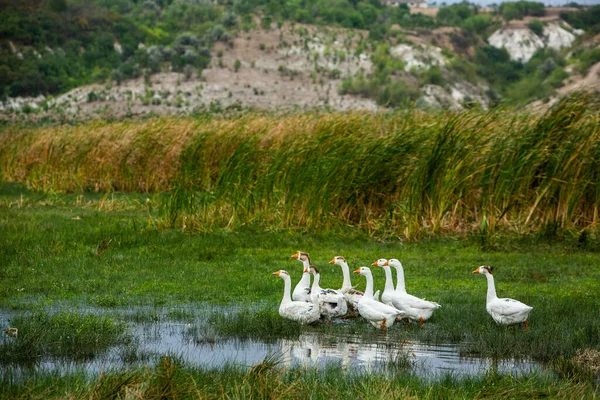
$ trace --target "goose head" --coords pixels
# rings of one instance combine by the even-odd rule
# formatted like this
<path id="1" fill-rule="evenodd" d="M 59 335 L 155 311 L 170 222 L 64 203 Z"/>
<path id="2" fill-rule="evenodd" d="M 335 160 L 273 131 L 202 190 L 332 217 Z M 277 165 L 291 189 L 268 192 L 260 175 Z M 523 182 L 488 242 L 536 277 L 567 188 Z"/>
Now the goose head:
<path id="1" fill-rule="evenodd" d="M 388 265 L 395 268 L 402 268 L 402 266 L 401 262 L 397 259 L 393 258 L 388 260 L 386 265 Z"/>
<path id="2" fill-rule="evenodd" d="M 278 271 L 271 273 L 274 275 L 280 277 L 280 278 L 285 279 L 286 277 L 289 278 L 290 276 L 288 272 L 284 270 L 278 270 Z"/>
<path id="3" fill-rule="evenodd" d="M 354 273 L 359 274 L 364 276 L 368 276 L 372 275 L 371 272 L 370 268 L 363 266 L 354 271 Z"/>
<path id="4" fill-rule="evenodd" d="M 330 262 L 329 260 L 329 264 L 334 264 L 342 266 L 342 265 L 347 264 L 347 262 L 345 258 L 341 256 L 335 256 Z"/>
<path id="5" fill-rule="evenodd" d="M 389 260 L 381 258 L 383 259 L 379 259 L 371 264 L 371 266 L 375 266 L 380 267 L 388 266 L 388 261 Z"/>
<path id="6" fill-rule="evenodd" d="M 311 265 L 309 269 L 309 272 L 314 275 L 315 275 L 315 276 L 319 274 L 319 271 L 316 266 Z M 306 268 L 305 271 L 306 273 Z"/>
<path id="7" fill-rule="evenodd" d="M 492 269 L 494 269 L 490 266 L 480 266 L 471 273 L 476 274 L 482 274 L 487 275 L 487 274 L 491 275 L 492 273 Z"/>
<path id="8" fill-rule="evenodd" d="M 293 255 L 290 257 L 304 263 L 309 262 L 310 262 L 309 254 L 305 252 L 299 251 L 298 251 Z"/>

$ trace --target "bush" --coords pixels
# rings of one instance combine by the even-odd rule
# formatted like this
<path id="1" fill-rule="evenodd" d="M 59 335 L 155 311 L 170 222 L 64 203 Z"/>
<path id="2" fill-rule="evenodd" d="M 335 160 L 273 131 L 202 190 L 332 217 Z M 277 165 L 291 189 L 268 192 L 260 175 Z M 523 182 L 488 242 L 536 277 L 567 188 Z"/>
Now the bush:
<path id="1" fill-rule="evenodd" d="M 272 21 L 272 17 L 268 16 L 264 16 L 261 20 L 261 28 L 266 31 L 269 31 L 271 28 Z"/>
<path id="2" fill-rule="evenodd" d="M 543 36 L 544 29 L 544 25 L 543 24 L 540 20 L 536 19 L 532 19 L 528 24 L 528 28 L 534 33 L 539 36 Z"/>
<path id="3" fill-rule="evenodd" d="M 470 17 L 463 21 L 463 22 L 460 26 L 464 29 L 471 32 L 482 35 L 493 22 L 491 14 L 479 14 Z"/>
<path id="4" fill-rule="evenodd" d="M 423 76 L 422 84 L 429 84 L 441 86 L 444 85 L 445 81 L 442 75 L 441 70 L 439 66 L 433 66 L 426 71 Z"/>
<path id="5" fill-rule="evenodd" d="M 543 3 L 534 2 L 526 1 L 518 1 L 516 2 L 508 2 L 502 3 L 499 7 L 499 11 L 503 18 L 507 21 L 515 19 L 523 19 L 524 16 L 545 16 L 545 8 Z"/>
<path id="6" fill-rule="evenodd" d="M 241 61 L 238 59 L 236 59 L 233 66 L 234 67 L 234 71 L 237 72 L 238 72 L 241 66 Z"/>
<path id="7" fill-rule="evenodd" d="M 553 88 L 558 88 L 562 86 L 563 86 L 563 82 L 567 77 L 568 79 L 569 75 L 563 68 L 555 68 L 545 82 Z"/>

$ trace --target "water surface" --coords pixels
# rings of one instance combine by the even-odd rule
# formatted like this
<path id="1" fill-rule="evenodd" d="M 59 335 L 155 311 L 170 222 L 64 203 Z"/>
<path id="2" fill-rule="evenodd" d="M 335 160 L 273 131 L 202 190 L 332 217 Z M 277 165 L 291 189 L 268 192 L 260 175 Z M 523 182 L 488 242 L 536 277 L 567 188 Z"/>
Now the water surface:
<path id="1" fill-rule="evenodd" d="M 105 370 L 148 365 L 154 365 L 164 355 L 176 356 L 190 364 L 207 368 L 218 368 L 228 365 L 249 366 L 262 361 L 269 356 L 275 355 L 284 367 L 324 368 L 333 364 L 354 372 L 369 372 L 388 373 L 401 370 L 432 379 L 449 373 L 461 377 L 478 375 L 492 369 L 503 374 L 519 375 L 543 370 L 539 364 L 531 361 L 499 360 L 461 355 L 459 344 L 428 344 L 413 340 L 398 341 L 385 334 L 367 338 L 357 335 L 321 332 L 304 332 L 296 339 L 278 339 L 270 341 L 229 339 L 222 339 L 212 334 L 203 317 L 198 315 L 191 323 L 171 321 L 167 320 L 168 313 L 152 311 L 156 321 L 148 317 L 148 308 L 115 310 L 86 309 L 85 312 L 117 314 L 131 320 L 128 329 L 135 346 L 111 348 L 90 361 L 74 362 L 52 359 L 43 359 L 32 367 L 0 365 L 0 369 L 10 368 L 12 377 L 25 375 L 29 372 L 45 370 L 65 373 L 81 370 L 95 374 Z M 0 311 L 0 326 L 3 332 L 9 325 L 13 312 Z M 0 342 L 15 339 L 2 336 Z M 235 310 L 219 310 L 231 313 Z M 210 307 L 205 313 L 215 309 Z"/>

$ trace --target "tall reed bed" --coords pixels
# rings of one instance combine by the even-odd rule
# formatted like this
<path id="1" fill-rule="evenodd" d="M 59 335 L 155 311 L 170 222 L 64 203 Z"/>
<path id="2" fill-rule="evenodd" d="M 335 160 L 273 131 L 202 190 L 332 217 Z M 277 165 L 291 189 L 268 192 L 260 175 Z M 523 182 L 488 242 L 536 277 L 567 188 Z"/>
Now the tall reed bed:
<path id="1" fill-rule="evenodd" d="M 417 110 L 388 114 L 359 112 L 337 113 L 308 113 L 285 116 L 250 114 L 228 119 L 158 118 L 142 122 L 106 123 L 98 120 L 77 126 L 23 129 L 14 125 L 0 131 L 0 166 L 4 180 L 25 182 L 35 189 L 66 191 L 135 191 L 164 193 L 159 220 L 161 224 L 201 229 L 248 226 L 276 229 L 301 228 L 329 229 L 352 224 L 370 232 L 394 234 L 409 238 L 451 232 L 492 232 L 500 228 L 521 232 L 570 230 L 597 232 L 600 195 L 600 114 L 595 100 L 581 95 L 565 99 L 542 115 L 506 110 L 425 113 Z"/>

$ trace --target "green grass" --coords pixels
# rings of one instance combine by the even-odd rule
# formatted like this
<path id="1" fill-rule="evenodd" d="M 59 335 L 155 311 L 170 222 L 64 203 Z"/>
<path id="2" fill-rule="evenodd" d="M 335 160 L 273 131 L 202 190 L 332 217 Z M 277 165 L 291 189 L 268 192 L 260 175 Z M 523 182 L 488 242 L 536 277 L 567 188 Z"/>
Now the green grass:
<path id="1" fill-rule="evenodd" d="M 499 376 L 492 372 L 471 378 L 459 379 L 449 376 L 438 382 L 432 383 L 405 372 L 387 376 L 379 374 L 353 374 L 338 367 L 330 367 L 323 371 L 300 369 L 285 370 L 281 368 L 276 358 L 268 358 L 249 369 L 231 366 L 218 369 L 202 369 L 187 365 L 173 357 L 163 357 L 154 368 L 123 371 L 108 371 L 91 381 L 85 374 L 74 374 L 58 379 L 50 375 L 35 376 L 26 381 L 2 386 L 0 390 L 0 398 L 21 399 L 45 399 L 64 398 L 66 392 L 70 397 L 97 399 L 130 397 L 154 399 L 191 398 L 257 398 L 283 399 L 308 398 L 314 399 L 349 398 L 383 399 L 412 397 L 425 399 L 460 398 L 554 398 L 560 399 L 589 398 L 597 397 L 597 388 L 593 383 L 574 379 L 558 379 L 550 376 L 534 375 L 521 377 Z"/>

